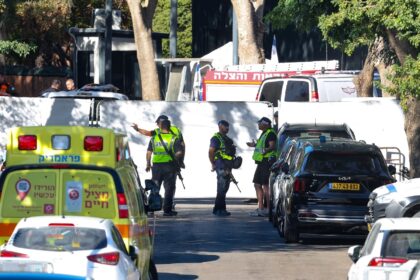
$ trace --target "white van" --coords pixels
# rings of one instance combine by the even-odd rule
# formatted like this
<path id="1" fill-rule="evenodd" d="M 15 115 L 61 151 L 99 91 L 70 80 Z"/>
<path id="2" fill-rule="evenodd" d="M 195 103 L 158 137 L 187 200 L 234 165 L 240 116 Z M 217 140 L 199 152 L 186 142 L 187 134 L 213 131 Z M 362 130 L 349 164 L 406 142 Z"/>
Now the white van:
<path id="1" fill-rule="evenodd" d="M 352 73 L 337 73 L 332 74 L 324 74 L 304 75 L 281 78 L 275 77 L 265 79 L 261 84 L 258 91 L 257 98 L 258 101 L 266 101 L 270 102 L 276 107 L 278 107 L 278 99 L 281 102 L 323 102 L 340 101 L 344 98 L 357 97 L 357 92 L 353 80 L 356 75 Z"/>

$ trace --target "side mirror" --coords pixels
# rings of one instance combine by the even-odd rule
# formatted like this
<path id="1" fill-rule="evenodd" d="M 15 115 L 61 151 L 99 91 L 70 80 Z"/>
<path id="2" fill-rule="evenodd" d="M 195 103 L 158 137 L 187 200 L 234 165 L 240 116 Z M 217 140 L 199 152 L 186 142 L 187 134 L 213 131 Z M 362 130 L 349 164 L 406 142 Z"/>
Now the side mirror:
<path id="1" fill-rule="evenodd" d="M 288 174 L 289 174 L 290 168 L 288 163 L 286 162 L 282 165 L 281 169 L 283 173 Z"/>
<path id="2" fill-rule="evenodd" d="M 131 259 L 134 263 L 137 263 L 138 258 L 139 250 L 136 246 L 133 245 L 129 245 L 129 255 Z"/>
<path id="3" fill-rule="evenodd" d="M 391 175 L 395 175 L 396 173 L 396 167 L 393 165 L 388 165 L 388 170 Z"/>
<path id="4" fill-rule="evenodd" d="M 351 259 L 353 263 L 356 263 L 360 257 L 360 253 L 362 246 L 360 245 L 356 245 L 351 247 L 348 249 L 348 255 L 350 259 Z"/>
<path id="5" fill-rule="evenodd" d="M 162 207 L 162 198 L 159 193 L 159 188 L 155 182 L 152 180 L 148 179 L 146 180 L 145 181 L 146 191 L 150 191 L 150 193 L 148 197 L 148 201 L 147 212 L 161 211 Z"/>

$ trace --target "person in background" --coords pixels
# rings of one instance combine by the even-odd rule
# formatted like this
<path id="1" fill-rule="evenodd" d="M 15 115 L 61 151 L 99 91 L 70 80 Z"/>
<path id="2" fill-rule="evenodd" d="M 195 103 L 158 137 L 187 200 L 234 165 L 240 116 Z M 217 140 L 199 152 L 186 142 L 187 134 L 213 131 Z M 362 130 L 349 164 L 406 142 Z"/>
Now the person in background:
<path id="1" fill-rule="evenodd" d="M 258 122 L 258 127 L 262 132 L 257 142 L 247 142 L 248 147 L 255 147 L 253 155 L 253 160 L 256 162 L 257 166 L 254 176 L 253 181 L 256 192 L 258 203 L 258 208 L 249 214 L 252 216 L 259 216 L 263 217 L 268 216 L 268 208 L 270 207 L 269 190 L 269 184 L 270 168 L 276 159 L 276 145 L 277 137 L 275 132 L 271 126 L 271 120 L 263 116 Z M 264 204 L 264 198 L 266 202 L 266 207 Z"/>
<path id="2" fill-rule="evenodd" d="M 52 92 L 56 92 L 61 90 L 61 81 L 57 79 L 54 79 L 51 84 L 50 87 L 42 91 L 41 96 L 44 97 L 48 97 L 49 93 Z"/>
<path id="3" fill-rule="evenodd" d="M 175 187 L 177 167 L 174 161 L 178 161 L 182 156 L 182 149 L 179 138 L 169 131 L 170 125 L 170 120 L 163 120 L 160 124 L 160 133 L 159 133 L 152 137 L 149 143 L 146 155 L 146 160 L 147 164 L 146 168 L 146 172 L 152 171 L 152 178 L 160 188 L 163 183 L 165 189 L 163 210 L 164 210 L 164 216 L 176 216 L 177 212 L 172 209 L 173 205 L 173 199 L 175 194 L 176 186 Z"/>
<path id="4" fill-rule="evenodd" d="M 277 135 L 277 133 L 279 128 L 278 125 L 278 112 L 277 110 L 274 114 L 274 122 L 273 129 Z"/>
<path id="5" fill-rule="evenodd" d="M 65 83 L 66 87 L 66 89 L 67 91 L 76 90 L 75 83 L 73 79 L 72 78 L 68 78 Z"/>
<path id="6" fill-rule="evenodd" d="M 11 84 L 6 81 L 4 76 L 1 73 L 0 75 L 0 96 L 11 96 L 11 94 L 15 93 L 15 87 Z"/>
<path id="7" fill-rule="evenodd" d="M 232 213 L 226 211 L 226 194 L 229 189 L 229 187 L 231 180 L 230 174 L 232 171 L 234 157 L 236 153 L 236 148 L 231 138 L 227 136 L 229 129 L 229 123 L 225 120 L 219 120 L 218 125 L 219 131 L 210 139 L 209 158 L 211 165 L 211 171 L 216 171 L 217 177 L 217 193 L 213 210 L 213 214 L 217 216 L 228 216 Z"/>

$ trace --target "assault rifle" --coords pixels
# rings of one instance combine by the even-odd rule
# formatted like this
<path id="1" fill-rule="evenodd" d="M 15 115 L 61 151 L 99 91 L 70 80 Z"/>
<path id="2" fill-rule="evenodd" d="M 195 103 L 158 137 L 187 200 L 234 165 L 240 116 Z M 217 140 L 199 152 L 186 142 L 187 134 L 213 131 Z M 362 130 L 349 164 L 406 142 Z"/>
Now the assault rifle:
<path id="1" fill-rule="evenodd" d="M 236 186 L 239 192 L 241 193 L 241 191 L 238 185 L 238 183 L 233 175 L 231 171 L 229 173 L 230 181 L 233 182 Z"/>
<path id="2" fill-rule="evenodd" d="M 184 189 L 185 189 L 185 184 L 184 186 L 183 178 L 181 172 L 181 166 L 177 159 L 176 158 L 172 151 L 169 151 L 167 147 L 160 134 L 158 134 L 159 139 L 162 145 L 166 152 L 172 159 L 172 161 L 175 166 L 176 170 L 176 174 L 180 180 Z"/>

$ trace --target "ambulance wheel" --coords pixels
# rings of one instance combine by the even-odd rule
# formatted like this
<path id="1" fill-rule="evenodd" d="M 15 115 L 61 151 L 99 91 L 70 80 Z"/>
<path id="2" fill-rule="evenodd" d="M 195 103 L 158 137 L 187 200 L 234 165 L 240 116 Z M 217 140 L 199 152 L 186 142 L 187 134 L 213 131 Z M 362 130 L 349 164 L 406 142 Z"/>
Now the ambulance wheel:
<path id="1" fill-rule="evenodd" d="M 158 275 L 156 266 L 154 262 L 152 261 L 154 260 L 150 260 L 149 265 L 149 279 L 152 280 L 158 280 Z"/>

